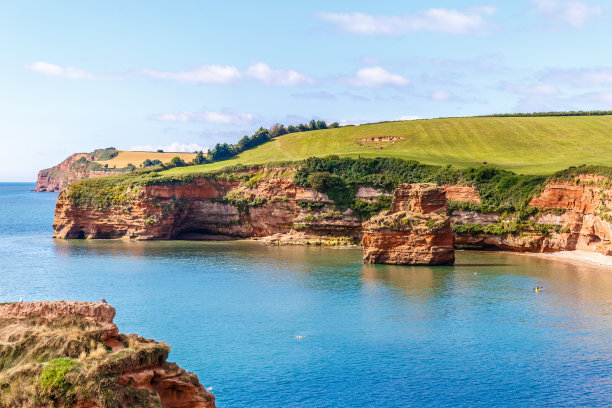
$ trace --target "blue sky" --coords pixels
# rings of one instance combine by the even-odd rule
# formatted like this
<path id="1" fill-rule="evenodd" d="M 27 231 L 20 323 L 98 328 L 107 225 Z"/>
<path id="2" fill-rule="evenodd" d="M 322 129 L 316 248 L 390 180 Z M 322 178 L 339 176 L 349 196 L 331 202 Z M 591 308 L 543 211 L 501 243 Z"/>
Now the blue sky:
<path id="1" fill-rule="evenodd" d="M 34 181 L 37 170 L 56 164 L 72 153 L 103 147 L 188 150 L 211 147 L 218 142 L 235 142 L 243 135 L 276 123 L 294 124 L 314 118 L 345 123 L 357 123 L 420 117 L 466 116 L 505 112 L 582 109 L 612 109 L 612 55 L 609 51 L 609 40 L 612 36 L 612 5 L 610 1 L 548 0 L 504 1 L 477 1 L 377 2 L 367 1 L 252 2 L 162 1 L 5 1 L 0 3 L 0 133 L 2 137 L 0 181 Z"/>

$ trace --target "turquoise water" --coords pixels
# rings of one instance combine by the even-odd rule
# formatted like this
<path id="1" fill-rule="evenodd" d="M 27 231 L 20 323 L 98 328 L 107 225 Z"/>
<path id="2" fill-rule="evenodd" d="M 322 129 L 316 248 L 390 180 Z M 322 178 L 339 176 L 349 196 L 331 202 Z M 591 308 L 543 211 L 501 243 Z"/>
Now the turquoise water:
<path id="1" fill-rule="evenodd" d="M 267 247 L 257 243 L 143 242 L 105 241 L 55 241 L 50 238 L 56 194 L 30 192 L 32 184 L 0 184 L 0 301 L 66 299 L 95 301 L 104 296 L 117 310 L 116 322 L 122 332 L 134 332 L 172 345 L 171 360 L 198 374 L 205 387 L 212 387 L 219 407 L 345 407 L 612 406 L 612 271 L 513 254 L 458 252 L 456 267 L 401 267 L 361 265 L 361 249 L 287 248 Z M 530 290 L 538 284 L 546 288 L 540 294 Z"/>

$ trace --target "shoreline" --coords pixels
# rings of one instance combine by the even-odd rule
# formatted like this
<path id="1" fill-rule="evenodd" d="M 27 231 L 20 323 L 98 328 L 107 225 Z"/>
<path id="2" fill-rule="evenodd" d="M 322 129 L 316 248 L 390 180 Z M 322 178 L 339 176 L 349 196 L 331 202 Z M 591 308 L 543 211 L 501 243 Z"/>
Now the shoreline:
<path id="1" fill-rule="evenodd" d="M 607 256 L 600 253 L 578 250 L 571 251 L 563 251 L 547 253 L 523 252 L 513 252 L 517 254 L 523 254 L 551 260 L 563 261 L 567 263 L 571 263 L 577 265 L 592 266 L 598 266 L 604 269 L 612 268 L 612 256 Z"/>

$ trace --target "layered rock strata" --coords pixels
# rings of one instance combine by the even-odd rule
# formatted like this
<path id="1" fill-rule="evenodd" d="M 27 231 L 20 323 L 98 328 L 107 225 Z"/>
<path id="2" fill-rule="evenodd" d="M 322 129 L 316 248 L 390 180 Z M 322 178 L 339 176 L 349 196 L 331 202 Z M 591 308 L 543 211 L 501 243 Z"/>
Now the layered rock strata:
<path id="1" fill-rule="evenodd" d="M 293 230 L 316 236 L 335 237 L 347 237 L 356 244 L 361 238 L 361 219 L 350 210 L 338 211 L 327 196 L 314 190 L 298 187 L 289 179 L 272 178 L 252 186 L 236 181 L 217 180 L 212 178 L 198 178 L 188 184 L 152 186 L 143 187 L 134 200 L 124 205 L 117 204 L 109 208 L 85 208 L 74 205 L 67 193 L 60 194 L 56 207 L 54 226 L 54 238 L 130 238 L 142 240 L 152 239 L 201 238 L 220 239 L 224 237 L 233 238 L 264 237 L 276 234 L 285 234 Z"/>
<path id="2" fill-rule="evenodd" d="M 403 184 L 396 189 L 393 203 L 389 211 L 384 212 L 364 223 L 364 236 L 362 241 L 364 252 L 364 263 L 379 263 L 405 265 L 452 265 L 454 261 L 454 239 L 450 224 L 450 220 L 446 213 L 446 195 L 443 187 L 432 184 Z"/>
<path id="3" fill-rule="evenodd" d="M 71 302 L 60 302 L 3 303 L 0 307 L 0 370 L 0 407 L 34 406 L 44 408 L 58 405 L 84 408 L 137 406 L 146 407 L 185 408 L 215 408 L 214 396 L 206 391 L 195 374 L 189 373 L 175 364 L 166 361 L 169 350 L 167 345 L 133 335 L 119 334 L 113 320 L 116 310 L 105 303 Z"/>

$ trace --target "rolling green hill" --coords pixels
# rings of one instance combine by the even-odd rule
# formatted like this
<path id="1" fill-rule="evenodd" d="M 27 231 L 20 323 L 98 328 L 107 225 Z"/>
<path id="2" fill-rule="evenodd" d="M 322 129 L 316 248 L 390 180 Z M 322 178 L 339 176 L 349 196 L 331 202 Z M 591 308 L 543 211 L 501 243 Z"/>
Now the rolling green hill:
<path id="1" fill-rule="evenodd" d="M 185 174 L 210 171 L 237 164 L 255 164 L 284 161 L 295 161 L 314 156 L 321 157 L 332 155 L 344 157 L 396 157 L 428 164 L 445 165 L 450 164 L 459 168 L 478 166 L 484 162 L 520 173 L 531 174 L 549 174 L 573 165 L 587 164 L 612 166 L 612 116 L 559 116 L 555 117 L 471 117 L 389 122 L 289 134 L 278 137 L 256 148 L 244 152 L 229 160 L 195 166 L 172 168 L 163 174 Z"/>

